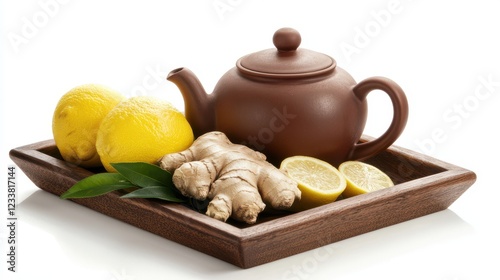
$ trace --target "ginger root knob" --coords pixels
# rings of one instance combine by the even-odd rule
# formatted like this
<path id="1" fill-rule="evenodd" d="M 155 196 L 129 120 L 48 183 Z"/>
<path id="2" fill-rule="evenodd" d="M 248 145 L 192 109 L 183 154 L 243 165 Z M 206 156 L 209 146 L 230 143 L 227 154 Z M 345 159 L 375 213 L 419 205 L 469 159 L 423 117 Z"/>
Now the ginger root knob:
<path id="1" fill-rule="evenodd" d="M 291 179 L 267 161 L 264 155 L 245 146 L 231 143 L 223 132 L 209 132 L 196 139 L 190 148 L 180 153 L 168 154 L 161 158 L 159 162 L 161 168 L 173 173 L 173 182 L 176 187 L 183 195 L 201 200 L 210 199 L 206 214 L 221 221 L 225 221 L 230 217 L 237 220 L 252 224 L 256 222 L 258 214 L 264 210 L 266 204 L 276 209 L 288 209 L 295 200 L 299 200 L 301 194 L 296 182 Z"/>

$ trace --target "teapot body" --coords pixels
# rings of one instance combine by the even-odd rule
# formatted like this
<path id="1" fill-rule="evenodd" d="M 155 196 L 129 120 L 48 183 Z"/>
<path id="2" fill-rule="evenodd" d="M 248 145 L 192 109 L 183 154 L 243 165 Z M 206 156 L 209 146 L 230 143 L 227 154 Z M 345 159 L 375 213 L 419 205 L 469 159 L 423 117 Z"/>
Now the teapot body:
<path id="1" fill-rule="evenodd" d="M 214 124 L 216 130 L 224 132 L 233 143 L 239 143 L 266 154 L 269 161 L 277 165 L 286 157 L 298 155 L 305 155 L 319 158 L 336 165 L 350 158 L 351 151 L 360 138 L 366 122 L 367 114 L 367 105 L 365 99 L 361 100 L 353 94 L 352 89 L 356 84 L 353 78 L 339 66 L 323 76 L 300 79 L 278 79 L 266 80 L 266 78 L 243 75 L 235 68 L 228 71 L 217 84 L 213 93 L 213 107 L 215 114 Z"/>

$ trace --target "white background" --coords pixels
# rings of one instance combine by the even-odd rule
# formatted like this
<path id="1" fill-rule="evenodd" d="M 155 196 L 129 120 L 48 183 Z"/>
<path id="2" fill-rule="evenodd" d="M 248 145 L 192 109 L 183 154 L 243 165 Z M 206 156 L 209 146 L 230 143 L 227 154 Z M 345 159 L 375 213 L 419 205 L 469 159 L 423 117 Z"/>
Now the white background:
<path id="1" fill-rule="evenodd" d="M 52 138 L 51 127 L 52 112 L 59 98 L 72 87 L 86 83 L 100 83 L 116 89 L 129 97 L 142 94 L 160 96 L 183 110 L 183 100 L 177 88 L 164 79 L 170 70 L 183 66 L 193 69 L 209 93 L 224 72 L 231 68 L 240 56 L 272 46 L 271 37 L 276 29 L 286 26 L 297 28 L 302 34 L 302 47 L 329 54 L 358 81 L 374 75 L 387 76 L 399 83 L 408 96 L 410 107 L 409 120 L 405 131 L 396 144 L 472 170 L 478 174 L 477 182 L 447 210 L 349 239 L 271 263 L 244 270 L 41 191 L 18 168 L 18 273 L 7 272 L 7 226 L 1 225 L 0 269 L 3 279 L 86 279 L 119 280 L 144 279 L 264 279 L 434 279 L 442 280 L 499 279 L 498 263 L 500 248 L 498 224 L 499 202 L 498 178 L 500 99 L 500 42 L 498 35 L 500 5 L 493 1 L 390 1 L 265 1 L 261 0 L 137 1 L 100 1 L 54 0 L 20 1 L 1 1 L 1 163 L 1 214 L 6 218 L 6 169 L 11 162 L 7 153 L 12 148 Z M 369 119 L 364 134 L 378 136 L 385 130 L 391 117 L 389 101 L 383 94 L 369 94 Z"/>

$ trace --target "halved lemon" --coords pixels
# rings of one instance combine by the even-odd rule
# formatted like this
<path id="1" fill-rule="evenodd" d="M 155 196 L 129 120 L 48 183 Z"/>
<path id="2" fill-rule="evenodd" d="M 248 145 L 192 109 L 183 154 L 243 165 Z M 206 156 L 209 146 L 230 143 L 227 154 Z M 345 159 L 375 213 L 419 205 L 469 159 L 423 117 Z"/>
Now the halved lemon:
<path id="1" fill-rule="evenodd" d="M 346 179 L 347 181 L 347 186 L 342 195 L 344 197 L 349 197 L 374 191 L 393 186 L 394 184 L 388 175 L 377 168 L 369 164 L 358 161 L 348 161 L 343 163 L 339 166 L 339 170 Z"/>
<path id="2" fill-rule="evenodd" d="M 292 179 L 296 181 L 301 192 L 301 200 L 295 202 L 290 209 L 292 211 L 300 211 L 313 208 L 319 206 L 335 201 L 338 197 L 346 188 L 346 181 L 344 177 L 335 167 L 324 161 L 312 157 L 304 156 L 293 156 L 283 160 L 279 168 Z"/>

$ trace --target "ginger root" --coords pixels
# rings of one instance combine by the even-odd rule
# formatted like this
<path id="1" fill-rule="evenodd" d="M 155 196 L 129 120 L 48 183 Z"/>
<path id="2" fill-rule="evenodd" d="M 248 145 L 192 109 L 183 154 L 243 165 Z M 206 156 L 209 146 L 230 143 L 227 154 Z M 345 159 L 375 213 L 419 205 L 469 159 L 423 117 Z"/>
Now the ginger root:
<path id="1" fill-rule="evenodd" d="M 161 168 L 173 173 L 173 182 L 177 189 L 185 196 L 201 200 L 210 199 L 207 209 L 206 214 L 221 221 L 225 221 L 230 217 L 237 220 L 252 224 L 256 222 L 258 214 L 264 210 L 266 204 L 275 209 L 288 209 L 295 200 L 299 200 L 301 194 L 296 183 L 273 165 L 266 161 L 266 156 L 245 146 L 231 143 L 223 132 L 209 132 L 197 138 L 189 149 L 179 153 L 168 154 L 161 158 L 159 162 Z"/>

